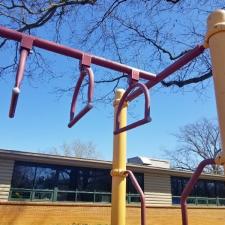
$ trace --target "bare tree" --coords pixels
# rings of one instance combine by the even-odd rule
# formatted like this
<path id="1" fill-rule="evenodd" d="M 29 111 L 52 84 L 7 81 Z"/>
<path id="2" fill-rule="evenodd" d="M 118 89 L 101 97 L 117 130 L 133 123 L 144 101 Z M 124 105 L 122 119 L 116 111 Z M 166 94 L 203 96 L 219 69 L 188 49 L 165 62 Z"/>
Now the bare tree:
<path id="1" fill-rule="evenodd" d="M 170 158 L 174 167 L 180 169 L 185 170 L 189 170 L 193 171 L 202 160 L 216 157 L 218 153 L 221 149 L 219 133 L 219 129 L 217 124 L 214 120 L 204 119 L 198 121 L 194 123 L 186 125 L 180 128 L 178 133 L 175 136 L 178 144 L 177 148 L 173 151 L 165 151 Z M 207 167 L 206 171 L 212 173 L 218 174 L 222 173 L 222 168 L 218 166 Z"/>
<path id="2" fill-rule="evenodd" d="M 216 0 L 200 0 L 196 3 L 195 1 L 167 0 L 158 0 L 154 1 L 146 0 L 104 0 L 100 1 L 96 0 L 47 0 L 35 1 L 23 0 L 19 1 L 13 0 L 0 0 L 0 12 L 1 24 L 14 29 L 31 34 L 42 36 L 44 30 L 46 38 L 67 44 L 100 55 L 150 71 L 157 73 L 171 63 L 187 52 L 198 43 L 203 43 L 206 30 L 206 19 L 210 12 L 218 8 L 224 8 L 224 1 Z M 212 72 L 209 57 L 207 51 L 205 53 L 180 70 L 172 76 L 161 83 L 163 87 L 182 87 L 187 86 L 196 89 L 204 90 L 208 83 L 208 78 L 212 77 Z M 96 100 L 107 100 L 115 90 L 118 85 L 122 86 L 126 86 L 126 74 L 117 74 L 107 71 L 98 69 L 97 75 L 94 82 L 99 86 L 101 91 L 97 92 Z M 45 58 L 40 50 L 35 48 L 28 67 L 30 76 L 33 80 L 37 75 L 49 73 L 54 77 L 58 75 L 54 69 L 47 66 Z M 12 58 L 6 63 L 0 64 L 0 77 L 15 70 L 18 61 L 17 57 L 18 44 L 14 45 L 4 39 L 0 39 L 0 47 L 6 51 L 13 51 Z M 61 87 L 57 90 L 61 93 L 73 90 L 74 82 L 67 87 Z M 110 86 L 105 92 L 100 86 L 106 83 Z M 71 68 L 73 64 L 71 60 Z"/>
<path id="3" fill-rule="evenodd" d="M 100 158 L 100 154 L 96 149 L 96 145 L 92 142 L 90 141 L 86 143 L 81 141 L 78 139 L 70 143 L 65 143 L 58 147 L 53 147 L 50 151 L 51 154 L 55 154 L 60 155 L 69 156 L 81 158 L 94 159 L 98 159 Z"/>

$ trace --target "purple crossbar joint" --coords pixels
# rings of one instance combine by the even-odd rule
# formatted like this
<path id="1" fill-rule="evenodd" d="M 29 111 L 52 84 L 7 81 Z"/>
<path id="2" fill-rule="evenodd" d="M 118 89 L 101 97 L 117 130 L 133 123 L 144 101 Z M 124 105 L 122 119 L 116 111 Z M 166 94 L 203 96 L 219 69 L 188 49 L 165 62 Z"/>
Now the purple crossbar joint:
<path id="1" fill-rule="evenodd" d="M 80 76 L 76 85 L 73 96 L 71 105 L 70 114 L 70 121 L 68 125 L 69 129 L 70 128 L 76 123 L 89 111 L 93 108 L 93 101 L 94 83 L 94 75 L 92 70 L 89 66 L 85 65 L 82 64 L 80 70 L 81 68 Z M 87 96 L 87 100 L 88 100 L 86 105 L 75 117 L 76 106 L 78 95 L 83 81 L 86 75 L 88 75 L 89 79 L 88 90 Z"/>
<path id="2" fill-rule="evenodd" d="M 142 83 L 131 83 L 127 90 L 126 91 L 123 95 L 119 103 L 116 114 L 116 122 L 115 126 L 114 135 L 118 134 L 120 133 L 134 128 L 147 123 L 151 121 L 150 114 L 150 99 L 146 85 Z M 120 125 L 120 114 L 122 109 L 124 105 L 128 100 L 129 98 L 129 94 L 133 92 L 131 91 L 138 87 L 141 91 L 142 89 L 142 93 L 144 93 L 145 99 L 145 105 L 144 118 L 126 126 L 121 128 Z"/>
<path id="3" fill-rule="evenodd" d="M 144 193 L 141 188 L 132 171 L 128 170 L 126 170 L 125 173 L 126 174 L 130 177 L 132 183 L 137 192 L 140 194 L 141 206 L 141 225 L 146 225 L 146 212 L 145 197 Z"/>
<path id="4" fill-rule="evenodd" d="M 17 71 L 15 85 L 12 91 L 12 95 L 11 100 L 9 112 L 9 117 L 12 118 L 14 117 L 18 100 L 18 99 L 20 92 L 20 88 L 24 75 L 25 66 L 27 58 L 32 48 L 33 43 L 33 39 L 28 36 L 26 36 L 24 35 L 21 40 L 20 55 L 19 63 Z"/>
<path id="5" fill-rule="evenodd" d="M 205 167 L 209 165 L 213 165 L 215 164 L 215 160 L 213 159 L 205 159 L 207 160 L 203 160 L 198 166 L 190 179 L 187 184 L 185 188 L 182 193 L 181 198 L 181 205 L 182 221 L 182 225 L 188 225 L 187 204 L 186 200 L 193 189 L 198 180 L 198 179 L 202 172 Z"/>

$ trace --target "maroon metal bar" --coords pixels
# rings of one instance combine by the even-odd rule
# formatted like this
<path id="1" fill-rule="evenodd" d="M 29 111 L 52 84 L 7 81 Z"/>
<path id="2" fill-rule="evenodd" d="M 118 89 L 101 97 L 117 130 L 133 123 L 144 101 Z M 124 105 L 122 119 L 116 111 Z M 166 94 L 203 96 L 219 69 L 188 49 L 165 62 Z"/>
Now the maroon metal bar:
<path id="1" fill-rule="evenodd" d="M 74 93 L 72 100 L 70 112 L 70 121 L 68 125 L 69 129 L 70 128 L 77 122 L 89 111 L 93 108 L 93 104 L 92 103 L 93 99 L 94 85 L 94 76 L 93 72 L 91 68 L 86 66 L 82 66 L 80 76 L 77 83 L 75 88 Z M 77 99 L 82 83 L 86 75 L 88 75 L 89 79 L 89 81 L 87 97 L 88 100 L 86 106 L 75 116 L 76 107 Z"/>
<path id="2" fill-rule="evenodd" d="M 131 84 L 123 95 L 119 103 L 116 114 L 116 122 L 115 126 L 114 135 L 115 135 L 120 133 L 134 128 L 149 122 L 151 121 L 150 114 L 150 99 L 146 85 L 141 83 L 131 83 Z M 144 93 L 145 99 L 145 107 L 144 118 L 140 120 L 126 126 L 121 128 L 120 125 L 120 114 L 124 104 L 128 101 L 129 95 L 131 92 L 133 90 L 138 87 L 142 90 L 142 93 Z"/>
<path id="3" fill-rule="evenodd" d="M 169 66 L 162 71 L 158 74 L 157 75 L 155 79 L 147 82 L 145 84 L 147 87 L 149 89 L 157 84 L 182 67 L 198 56 L 203 53 L 205 49 L 203 45 L 197 45 L 196 47 L 189 51 L 184 55 L 179 58 L 179 59 Z M 133 99 L 137 97 L 142 93 L 141 89 L 139 89 L 137 90 L 129 96 L 128 101 L 132 101 Z"/>
<path id="4" fill-rule="evenodd" d="M 131 170 L 126 170 L 125 173 L 128 174 L 134 187 L 139 194 L 140 194 L 141 204 L 141 225 L 146 225 L 146 213 L 145 198 L 144 192 L 143 192 L 134 175 Z"/>
<path id="5" fill-rule="evenodd" d="M 181 205 L 182 221 L 182 225 L 188 225 L 187 205 L 187 203 L 186 201 L 193 188 L 197 182 L 197 181 L 203 170 L 207 165 L 213 165 L 215 164 L 215 160 L 213 159 L 205 159 L 207 160 L 203 160 L 198 166 L 190 179 L 187 184 L 185 188 L 182 193 L 181 198 Z"/>
<path id="6" fill-rule="evenodd" d="M 12 118 L 14 117 L 17 104 L 20 91 L 20 87 L 22 79 L 23 79 L 25 67 L 27 57 L 29 54 L 29 50 L 25 49 L 26 48 L 21 48 L 19 63 L 16 78 L 15 85 L 12 91 L 12 95 L 11 100 L 9 112 L 9 117 Z"/>
<path id="7" fill-rule="evenodd" d="M 20 42 L 23 37 L 28 37 L 32 39 L 33 39 L 33 46 L 34 46 L 50 51 L 63 55 L 67 56 L 81 60 L 83 55 L 83 54 L 88 55 L 88 54 L 82 51 L 68 47 L 49 41 L 32 36 L 7 28 L 0 26 L 0 36 L 9 39 Z M 93 55 L 89 55 L 91 56 L 91 63 L 120 72 L 125 73 L 129 75 L 131 74 L 133 70 L 139 71 L 140 75 L 141 78 L 149 80 L 153 80 L 155 78 L 155 74 L 146 71 L 140 70 L 134 68 L 114 61 L 108 60 L 104 58 Z"/>
<path id="8" fill-rule="evenodd" d="M 31 49 L 32 49 L 33 43 L 33 39 L 28 36 L 23 36 L 21 40 L 20 52 L 20 56 L 19 63 L 16 76 L 15 84 L 13 89 L 12 94 L 9 112 L 9 117 L 12 118 L 14 117 L 19 96 L 21 83 L 23 79 L 24 75 L 26 61 Z"/>

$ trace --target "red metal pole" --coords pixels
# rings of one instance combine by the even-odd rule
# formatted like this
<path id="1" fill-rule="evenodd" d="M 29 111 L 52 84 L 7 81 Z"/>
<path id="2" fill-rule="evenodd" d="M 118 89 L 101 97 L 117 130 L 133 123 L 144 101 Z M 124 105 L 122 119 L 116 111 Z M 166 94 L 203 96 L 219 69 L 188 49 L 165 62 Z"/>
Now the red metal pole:
<path id="1" fill-rule="evenodd" d="M 149 89 L 157 84 L 182 67 L 201 54 L 202 54 L 205 49 L 203 45 L 199 45 L 194 48 L 186 53 L 186 54 L 182 56 L 176 61 L 172 64 L 159 73 L 154 80 L 146 82 L 145 84 L 147 87 Z M 143 92 L 139 89 L 138 89 L 131 95 L 130 95 L 128 100 L 131 101 L 140 95 Z"/>
<path id="2" fill-rule="evenodd" d="M 141 203 L 141 225 L 146 225 L 146 212 L 145 201 L 145 197 L 144 193 L 141 188 L 136 179 L 132 171 L 128 170 L 127 170 L 124 172 L 128 174 L 130 178 L 132 183 L 134 186 L 136 190 L 140 195 Z"/>
<path id="3" fill-rule="evenodd" d="M 131 75 L 133 70 L 138 71 L 139 71 L 140 75 L 141 78 L 149 80 L 153 80 L 155 78 L 155 74 L 146 71 L 140 70 L 137 69 L 129 66 L 100 57 L 93 55 L 88 54 L 82 51 L 72 48 L 68 47 L 49 41 L 32 36 L 10 29 L 0 26 L 0 36 L 9 39 L 20 42 L 24 36 L 28 37 L 33 40 L 33 46 L 34 46 L 50 51 L 63 55 L 67 56 L 81 60 L 83 55 L 89 55 L 91 58 L 91 63 L 120 72 L 125 73 L 129 75 Z"/>
<path id="4" fill-rule="evenodd" d="M 22 48 L 21 51 L 20 56 L 18 69 L 17 71 L 15 85 L 12 91 L 12 95 L 11 100 L 9 112 L 9 117 L 12 118 L 14 117 L 15 112 L 18 100 L 18 99 L 20 92 L 20 87 L 24 74 L 25 66 L 27 57 L 29 54 L 29 50 Z"/>
<path id="5" fill-rule="evenodd" d="M 181 198 L 181 205 L 182 221 L 182 225 L 188 225 L 187 204 L 186 201 L 193 188 L 197 182 L 197 181 L 203 170 L 207 165 L 213 165 L 215 164 L 215 160 L 213 159 L 205 159 L 207 160 L 203 160 L 198 166 L 190 179 L 182 193 Z"/>

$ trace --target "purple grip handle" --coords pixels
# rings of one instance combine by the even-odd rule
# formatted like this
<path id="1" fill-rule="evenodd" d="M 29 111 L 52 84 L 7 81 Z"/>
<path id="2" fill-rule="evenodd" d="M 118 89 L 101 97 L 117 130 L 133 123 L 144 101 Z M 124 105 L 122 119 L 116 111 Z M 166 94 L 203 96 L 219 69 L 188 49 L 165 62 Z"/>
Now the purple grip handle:
<path id="1" fill-rule="evenodd" d="M 93 104 L 92 103 L 93 99 L 94 85 L 94 75 L 92 70 L 90 67 L 84 66 L 83 69 L 83 71 L 81 71 L 80 76 L 76 85 L 73 96 L 71 104 L 70 115 L 70 121 L 68 125 L 69 129 L 70 128 L 76 123 L 89 111 L 93 108 Z M 86 75 L 88 75 L 89 79 L 88 89 L 87 98 L 88 100 L 86 105 L 75 117 L 76 105 L 78 96 L 83 80 Z"/>
<path id="2" fill-rule="evenodd" d="M 131 84 L 122 97 L 119 103 L 118 108 L 116 114 L 116 122 L 115 126 L 114 135 L 118 134 L 125 131 L 130 130 L 134 128 L 142 125 L 147 123 L 151 121 L 150 114 L 150 99 L 146 85 L 141 83 L 134 83 L 136 84 Z M 122 109 L 125 102 L 128 101 L 130 93 L 132 93 L 132 90 L 136 88 L 137 87 L 139 87 L 139 90 L 141 90 L 145 97 L 145 107 L 144 118 L 126 126 L 121 128 L 120 125 L 120 114 Z"/>
<path id="3" fill-rule="evenodd" d="M 15 85 L 12 92 L 11 103 L 10 102 L 9 117 L 12 118 L 13 118 L 15 114 L 17 104 L 20 91 L 21 82 L 22 82 L 24 75 L 25 66 L 27 57 L 29 55 L 29 51 L 31 50 L 22 47 L 20 52 L 20 56 L 19 63 L 17 71 Z"/>
<path id="4" fill-rule="evenodd" d="M 14 117 L 15 113 L 18 100 L 19 95 L 20 93 L 20 89 L 18 87 L 14 87 L 12 91 L 11 104 L 10 103 L 9 117 L 12 118 Z"/>

